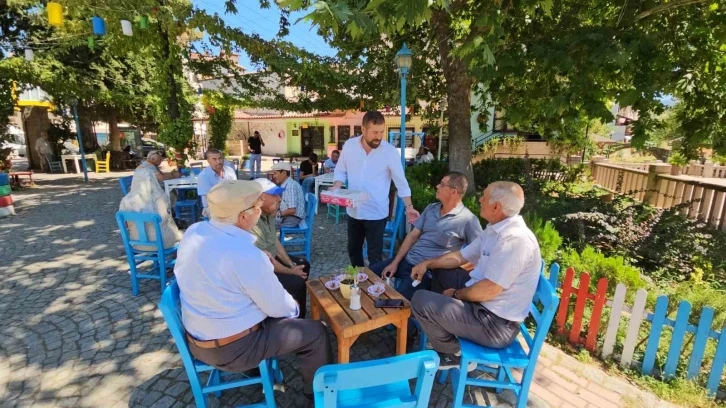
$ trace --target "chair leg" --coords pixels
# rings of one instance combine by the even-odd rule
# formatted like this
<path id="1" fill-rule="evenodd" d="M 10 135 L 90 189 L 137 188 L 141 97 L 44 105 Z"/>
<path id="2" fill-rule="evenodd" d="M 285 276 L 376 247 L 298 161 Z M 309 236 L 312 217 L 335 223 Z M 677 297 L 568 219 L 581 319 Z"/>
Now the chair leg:
<path id="1" fill-rule="evenodd" d="M 137 277 L 137 272 L 135 260 L 131 260 L 130 264 L 129 262 L 130 268 L 130 274 L 132 289 L 132 294 L 133 296 L 137 296 L 139 292 L 139 281 Z"/>
<path id="2" fill-rule="evenodd" d="M 454 408 L 458 408 L 462 407 L 465 392 L 466 382 L 468 375 L 467 368 L 469 363 L 468 359 L 462 356 L 461 363 L 461 368 L 456 370 L 456 372 L 452 373 L 452 385 L 454 389 Z"/>
<path id="3" fill-rule="evenodd" d="M 272 369 L 274 374 L 275 382 L 275 383 L 280 384 L 284 381 L 284 378 L 281 370 L 279 366 L 279 362 L 277 358 L 273 358 L 272 361 Z"/>
<path id="4" fill-rule="evenodd" d="M 263 361 L 259 364 L 259 368 L 261 376 L 261 380 L 266 406 L 268 408 L 276 408 L 276 404 L 274 396 L 273 379 L 273 373 L 270 372 L 271 368 L 271 361 L 268 359 Z"/>
<path id="5" fill-rule="evenodd" d="M 505 368 L 501 365 L 498 370 L 497 377 L 497 381 L 501 383 L 504 382 L 506 373 L 505 372 Z M 498 395 L 499 394 L 504 390 L 501 388 L 496 388 L 495 391 Z"/>
<path id="6" fill-rule="evenodd" d="M 521 388 L 517 391 L 513 390 L 517 397 L 517 401 L 516 408 L 525 408 L 527 405 L 528 396 L 533 374 L 527 371 L 532 370 L 532 366 L 525 368 L 522 374 L 521 384 Z"/>
<path id="7" fill-rule="evenodd" d="M 220 378 L 220 371 L 217 369 L 215 369 L 211 371 L 210 376 L 208 383 L 208 385 L 214 386 L 220 384 L 221 379 Z M 222 392 L 220 391 L 216 391 L 218 392 L 214 392 L 214 394 L 217 398 L 221 398 Z"/>
<path id="8" fill-rule="evenodd" d="M 165 261 L 166 260 L 162 259 L 158 261 L 154 261 L 155 264 L 158 265 L 160 277 L 161 294 L 162 293 L 166 287 L 166 266 Z"/>

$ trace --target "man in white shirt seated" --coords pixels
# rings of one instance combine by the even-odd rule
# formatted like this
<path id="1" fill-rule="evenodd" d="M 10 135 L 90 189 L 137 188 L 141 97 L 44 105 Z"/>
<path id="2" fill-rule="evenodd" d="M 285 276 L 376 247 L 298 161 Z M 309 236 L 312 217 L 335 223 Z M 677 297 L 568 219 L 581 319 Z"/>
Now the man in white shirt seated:
<path id="1" fill-rule="evenodd" d="M 174 170 L 169 173 L 162 173 L 159 168 L 163 161 L 163 157 L 160 151 L 155 150 L 148 153 L 147 159 L 138 166 L 134 171 L 148 171 L 152 173 L 158 182 L 163 184 L 164 180 L 172 179 L 180 177 L 176 170 Z"/>
<path id="2" fill-rule="evenodd" d="M 428 163 L 434 160 L 433 156 L 428 149 L 428 148 L 421 146 L 416 157 L 416 164 Z"/>
<path id="3" fill-rule="evenodd" d="M 208 208 L 207 195 L 214 186 L 223 181 L 237 180 L 237 174 L 233 167 L 226 165 L 223 153 L 219 149 L 211 148 L 204 154 L 209 166 L 204 168 L 198 176 L 197 193 L 202 198 L 203 208 Z"/>
<path id="4" fill-rule="evenodd" d="M 279 228 L 290 228 L 297 227 L 306 215 L 305 198 L 302 186 L 297 182 L 291 178 L 292 168 L 290 164 L 285 162 L 279 162 L 272 166 L 274 181 L 276 184 L 284 189 L 282 196 L 278 213 L 276 219 L 276 226 Z"/>
<path id="5" fill-rule="evenodd" d="M 480 201 L 482 217 L 488 221 L 487 227 L 476 240 L 460 251 L 452 252 L 420 263 L 413 268 L 411 278 L 419 281 L 428 269 L 444 269 L 455 268 L 470 262 L 475 265 L 464 287 L 447 289 L 441 294 L 428 291 L 417 291 L 412 298 L 412 312 L 428 336 L 433 347 L 441 356 L 440 370 L 460 367 L 460 351 L 457 336 L 487 347 L 504 348 L 513 342 L 519 333 L 520 324 L 527 316 L 539 280 L 541 265 L 541 256 L 537 239 L 518 214 L 525 203 L 523 191 L 516 183 L 499 181 L 491 184 L 486 188 Z M 470 371 L 475 368 L 475 363 L 466 369 Z"/>
<path id="6" fill-rule="evenodd" d="M 179 245 L 177 261 L 174 270 L 180 290 L 182 317 L 192 355 L 202 361 L 226 372 L 242 372 L 257 367 L 263 359 L 294 353 L 299 357 L 304 394 L 312 399 L 312 383 L 315 371 L 321 366 L 332 362 L 331 349 L 326 329 L 320 321 L 297 319 L 299 306 L 275 276 L 270 258 L 254 245 L 255 237 L 250 233 L 260 217 L 262 202 L 262 186 L 252 181 L 235 181 L 222 182 L 208 192 L 210 221 L 193 224 L 186 232 Z"/>
<path id="7" fill-rule="evenodd" d="M 331 153 L 331 157 L 326 160 L 323 165 L 324 167 L 324 172 L 327 173 L 334 171 L 340 156 L 340 152 L 337 150 L 333 150 Z"/>

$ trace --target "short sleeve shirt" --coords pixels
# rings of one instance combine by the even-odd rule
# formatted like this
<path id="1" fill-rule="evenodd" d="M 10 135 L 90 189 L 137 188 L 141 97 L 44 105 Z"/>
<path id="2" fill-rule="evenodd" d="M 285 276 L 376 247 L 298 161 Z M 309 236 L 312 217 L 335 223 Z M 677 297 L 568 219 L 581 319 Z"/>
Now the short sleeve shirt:
<path id="1" fill-rule="evenodd" d="M 280 204 L 280 210 L 284 211 L 290 208 L 296 208 L 295 216 L 302 219 L 305 218 L 305 200 L 303 191 L 300 184 L 288 177 L 285 182 L 280 186 L 286 189 L 282 194 L 282 198 Z"/>
<path id="2" fill-rule="evenodd" d="M 461 203 L 447 214 L 441 215 L 442 204 L 438 202 L 428 205 L 413 226 L 421 232 L 418 239 L 406 255 L 406 260 L 409 264 L 416 265 L 425 260 L 437 257 L 449 252 L 458 251 L 463 245 L 472 243 L 483 231 L 477 217 Z"/>
<path id="3" fill-rule="evenodd" d="M 541 268 L 541 258 L 540 249 L 536 238 L 526 225 L 521 216 L 514 216 L 487 227 L 473 243 L 461 250 L 462 256 L 468 261 L 476 265 L 470 274 L 470 279 L 466 284 L 467 288 L 485 279 L 502 287 L 503 291 L 496 298 L 480 303 L 485 307 L 498 316 L 511 321 L 520 322 L 526 318 L 529 312 L 529 308 L 538 284 Z"/>
<path id="4" fill-rule="evenodd" d="M 313 172 L 314 168 L 317 169 L 317 165 L 313 166 L 312 163 L 308 160 L 304 161 L 300 164 L 300 170 L 302 175 L 306 175 L 314 173 Z"/>
<path id="5" fill-rule="evenodd" d="M 259 219 L 258 222 L 252 230 L 251 233 L 258 238 L 257 239 L 254 244 L 260 249 L 269 252 L 273 257 L 277 256 L 277 250 L 276 245 L 277 237 L 275 227 L 275 219 L 274 215 L 262 214 Z"/>
<path id="6" fill-rule="evenodd" d="M 248 140 L 248 147 L 250 151 L 250 154 L 262 154 L 261 147 L 261 142 L 260 138 L 253 137 L 249 137 Z"/>
<path id="7" fill-rule="evenodd" d="M 211 167 L 205 167 L 199 175 L 197 181 L 197 192 L 202 198 L 203 207 L 207 209 L 208 204 L 206 196 L 213 187 L 222 181 L 237 180 L 237 176 L 234 169 L 225 165 L 221 175 L 217 174 Z"/>

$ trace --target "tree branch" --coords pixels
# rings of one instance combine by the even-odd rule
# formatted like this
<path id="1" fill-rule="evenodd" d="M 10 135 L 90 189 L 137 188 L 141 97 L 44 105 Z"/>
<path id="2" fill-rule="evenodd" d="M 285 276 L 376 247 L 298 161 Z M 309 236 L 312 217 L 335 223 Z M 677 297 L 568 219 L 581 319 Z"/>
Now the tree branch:
<path id="1" fill-rule="evenodd" d="M 676 8 L 707 2 L 708 0 L 679 0 L 669 3 L 662 4 L 653 8 L 640 13 L 635 18 L 635 22 L 645 18 L 649 17 L 649 16 Z"/>

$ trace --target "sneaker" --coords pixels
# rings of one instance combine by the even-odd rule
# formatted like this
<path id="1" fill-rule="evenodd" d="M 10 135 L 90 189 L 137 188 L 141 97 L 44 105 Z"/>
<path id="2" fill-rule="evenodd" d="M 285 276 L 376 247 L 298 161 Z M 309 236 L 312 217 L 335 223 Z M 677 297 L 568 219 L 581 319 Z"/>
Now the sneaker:
<path id="1" fill-rule="evenodd" d="M 461 365 L 461 360 L 460 356 L 455 356 L 457 355 L 439 353 L 440 359 L 439 371 L 449 370 L 455 368 L 459 369 Z M 467 372 L 471 372 L 476 370 L 477 364 L 474 362 L 470 362 L 467 368 Z"/>

